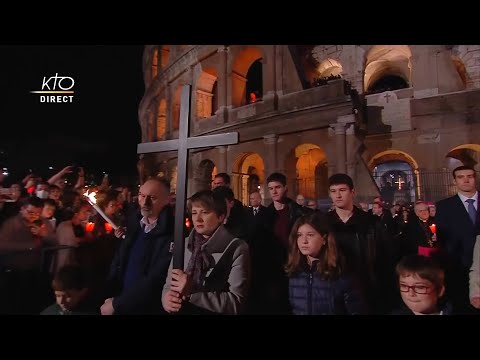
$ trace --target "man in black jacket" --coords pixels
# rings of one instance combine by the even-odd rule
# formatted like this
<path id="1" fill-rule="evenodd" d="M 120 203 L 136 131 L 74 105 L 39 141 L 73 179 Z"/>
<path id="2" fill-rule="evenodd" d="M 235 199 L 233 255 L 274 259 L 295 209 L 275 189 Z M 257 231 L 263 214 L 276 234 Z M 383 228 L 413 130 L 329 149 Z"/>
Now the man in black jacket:
<path id="1" fill-rule="evenodd" d="M 290 232 L 296 220 L 301 216 L 313 211 L 301 206 L 294 201 L 287 197 L 287 180 L 284 174 L 278 173 L 272 173 L 267 179 L 268 190 L 273 201 L 262 213 L 257 226 L 255 235 L 250 240 L 252 259 L 252 312 L 257 313 L 285 314 L 289 312 L 288 295 L 288 280 L 284 268 L 287 262 Z"/>
<path id="2" fill-rule="evenodd" d="M 112 263 L 107 284 L 108 296 L 101 308 L 102 315 L 123 314 L 152 314 L 165 313 L 161 304 L 161 296 L 172 255 L 170 251 L 173 240 L 174 219 L 172 209 L 168 204 L 169 200 L 170 187 L 169 183 L 161 179 L 154 178 L 146 181 L 140 188 L 138 199 L 141 214 L 136 213 L 130 220 L 127 229 L 126 237 L 119 248 Z"/>
<path id="3" fill-rule="evenodd" d="M 368 214 L 354 205 L 354 187 L 352 178 L 346 174 L 339 173 L 332 175 L 329 179 L 329 188 L 330 196 L 335 207 L 328 214 L 334 233 L 339 251 L 345 258 L 347 270 L 359 278 L 364 290 L 371 312 L 376 313 L 390 313 L 394 301 L 393 297 L 394 271 L 391 254 L 388 250 L 389 240 L 382 237 L 382 233 L 372 217 Z"/>

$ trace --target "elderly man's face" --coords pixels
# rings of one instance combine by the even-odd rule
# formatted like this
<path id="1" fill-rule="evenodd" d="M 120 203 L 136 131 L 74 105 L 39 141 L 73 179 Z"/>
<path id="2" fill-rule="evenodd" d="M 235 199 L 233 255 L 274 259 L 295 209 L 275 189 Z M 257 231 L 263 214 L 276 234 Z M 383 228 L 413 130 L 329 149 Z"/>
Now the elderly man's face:
<path id="1" fill-rule="evenodd" d="M 296 200 L 297 204 L 303 206 L 305 203 L 305 199 L 303 195 L 302 194 L 298 194 L 296 198 Z"/>
<path id="2" fill-rule="evenodd" d="M 169 193 L 167 189 L 163 187 L 161 183 L 155 180 L 148 180 L 141 186 L 139 190 L 138 201 L 141 211 L 142 216 L 153 219 L 158 218 L 159 214 L 163 209 L 169 202 Z"/>

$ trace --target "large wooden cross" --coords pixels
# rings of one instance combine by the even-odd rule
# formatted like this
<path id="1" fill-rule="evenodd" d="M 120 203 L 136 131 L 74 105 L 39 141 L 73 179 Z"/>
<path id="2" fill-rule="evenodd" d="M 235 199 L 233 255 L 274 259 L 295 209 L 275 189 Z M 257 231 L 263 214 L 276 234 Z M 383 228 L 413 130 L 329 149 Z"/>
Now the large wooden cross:
<path id="1" fill-rule="evenodd" d="M 164 152 L 178 150 L 177 179 L 176 198 L 174 238 L 173 257 L 173 268 L 184 270 L 184 256 L 185 246 L 184 231 L 185 217 L 186 189 L 188 174 L 188 158 L 190 149 L 210 147 L 224 145 L 237 144 L 239 139 L 238 132 L 194 137 L 189 137 L 190 123 L 190 101 L 191 85 L 186 85 L 182 87 L 179 129 L 179 138 L 177 139 L 145 143 L 138 144 L 137 152 L 139 154 Z"/>

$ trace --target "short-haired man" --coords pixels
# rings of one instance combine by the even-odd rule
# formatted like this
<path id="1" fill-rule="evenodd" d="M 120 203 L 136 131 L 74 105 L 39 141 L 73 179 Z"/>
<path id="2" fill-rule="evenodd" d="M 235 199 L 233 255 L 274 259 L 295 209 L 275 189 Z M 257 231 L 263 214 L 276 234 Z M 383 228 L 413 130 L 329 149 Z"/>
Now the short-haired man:
<path id="1" fill-rule="evenodd" d="M 457 194 L 451 197 L 442 200 L 437 203 L 436 221 L 438 242 L 446 251 L 448 257 L 446 287 L 447 294 L 451 299 L 456 313 L 467 313 L 473 310 L 470 305 L 468 292 L 469 270 L 472 266 L 473 252 L 476 236 L 480 222 L 477 216 L 478 210 L 478 194 L 476 186 L 476 172 L 471 166 L 459 166 L 453 170 L 453 181 L 457 188 Z"/>
<path id="2" fill-rule="evenodd" d="M 234 315 L 242 313 L 245 309 L 248 295 L 250 280 L 250 259 L 248 245 L 244 240 L 235 237 L 226 230 L 223 224 L 226 213 L 226 205 L 225 198 L 217 193 L 208 190 L 195 193 L 190 199 L 191 213 L 194 229 L 186 240 L 184 257 L 185 265 L 183 269 L 173 269 L 173 261 L 170 267 L 162 296 L 163 307 L 169 313 L 202 314 L 214 313 L 215 314 Z"/>
<path id="3" fill-rule="evenodd" d="M 247 225 L 248 219 L 247 209 L 242 205 L 236 205 L 233 191 L 229 187 L 223 186 L 219 186 L 212 191 L 217 196 L 222 198 L 226 201 L 227 209 L 226 215 L 224 223 L 225 228 L 234 236 L 246 240 L 249 234 Z"/>
<path id="4" fill-rule="evenodd" d="M 213 190 L 218 187 L 223 186 L 230 187 L 230 176 L 226 173 L 219 173 L 214 176 L 214 179 L 212 183 L 212 190 Z"/>
<path id="5" fill-rule="evenodd" d="M 360 279 L 366 294 L 372 313 L 384 313 L 391 310 L 392 304 L 390 303 L 393 290 L 386 287 L 389 281 L 393 284 L 394 274 L 392 259 L 384 255 L 387 250 L 382 249 L 379 245 L 384 242 L 379 239 L 382 233 L 377 227 L 371 216 L 354 205 L 354 197 L 355 193 L 353 181 L 347 174 L 338 173 L 331 176 L 328 181 L 330 197 L 335 208 L 327 214 L 332 225 L 339 250 L 345 257 L 347 268 Z M 377 258 L 381 259 L 382 263 L 378 262 Z M 378 279 L 379 273 L 382 278 Z M 379 250 L 383 254 L 378 254 Z"/>
<path id="6" fill-rule="evenodd" d="M 276 172 L 267 177 L 268 190 L 273 201 L 267 208 L 263 219 L 263 228 L 258 228 L 257 236 L 251 241 L 252 251 L 253 277 L 252 289 L 253 295 L 251 312 L 281 314 L 289 313 L 288 294 L 288 280 L 285 274 L 284 267 L 287 261 L 289 245 L 289 235 L 295 221 L 301 216 L 312 211 L 299 205 L 287 196 L 288 189 L 286 175 Z"/>
<path id="7" fill-rule="evenodd" d="M 139 189 L 138 201 L 141 214 L 135 213 L 127 225 L 126 236 L 116 253 L 110 269 L 107 285 L 107 298 L 101 308 L 102 315 L 125 314 L 153 314 L 164 313 L 160 300 L 163 287 L 172 255 L 170 251 L 173 240 L 174 220 L 172 209 L 169 204 L 170 185 L 164 179 L 153 178 L 146 181 Z M 116 235 L 123 235 L 116 232 Z"/>

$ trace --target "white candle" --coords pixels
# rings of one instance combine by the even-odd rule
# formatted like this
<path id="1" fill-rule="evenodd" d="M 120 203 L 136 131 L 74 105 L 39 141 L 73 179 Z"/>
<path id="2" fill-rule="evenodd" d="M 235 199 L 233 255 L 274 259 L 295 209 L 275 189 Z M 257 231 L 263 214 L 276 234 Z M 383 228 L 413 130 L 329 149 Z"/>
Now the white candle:
<path id="1" fill-rule="evenodd" d="M 87 200 L 102 217 L 111 225 L 114 230 L 117 230 L 119 227 L 111 220 L 109 218 L 100 208 L 96 203 L 95 192 L 88 194 L 88 190 L 84 195 L 87 199 Z"/>

